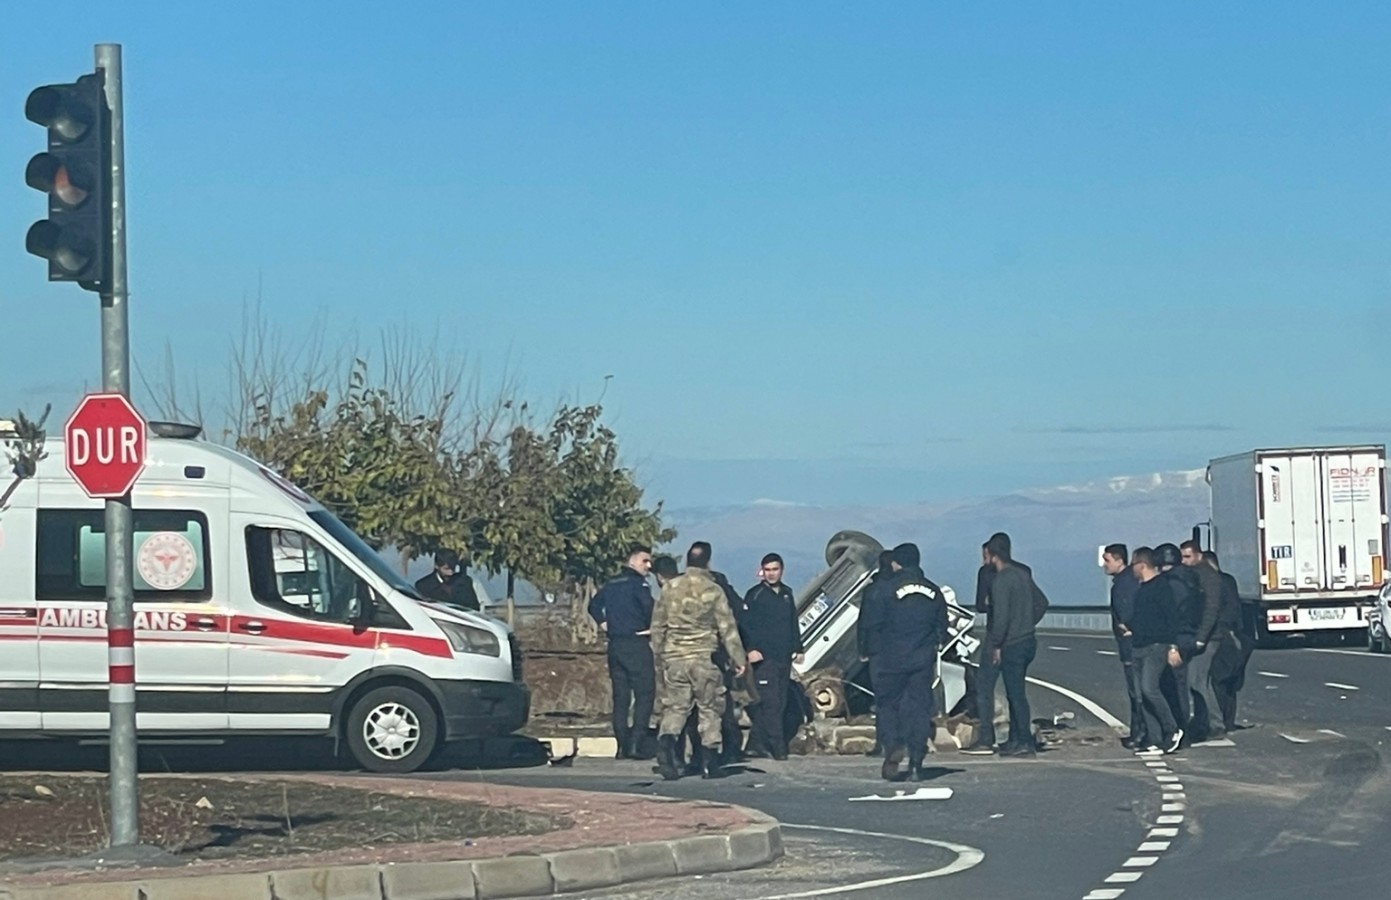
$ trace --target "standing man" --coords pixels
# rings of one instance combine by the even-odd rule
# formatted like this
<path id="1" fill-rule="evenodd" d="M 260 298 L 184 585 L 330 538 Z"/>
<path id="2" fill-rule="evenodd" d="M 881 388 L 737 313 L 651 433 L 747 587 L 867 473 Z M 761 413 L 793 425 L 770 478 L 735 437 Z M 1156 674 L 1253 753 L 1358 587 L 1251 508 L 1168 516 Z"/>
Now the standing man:
<path id="1" fill-rule="evenodd" d="M 724 680 L 712 657 L 717 649 L 722 647 L 736 674 L 742 674 L 747 664 L 736 623 L 723 591 L 689 553 L 686 572 L 671 580 L 661 591 L 661 601 L 652 622 L 652 647 L 662 661 L 664 677 L 663 716 L 661 720 L 658 753 L 658 771 L 666 781 L 678 778 L 677 740 L 693 707 L 697 713 L 703 752 L 704 778 L 722 777 L 721 743 L 721 719 L 725 698 Z"/>
<path id="2" fill-rule="evenodd" d="M 878 565 L 868 585 L 864 588 L 860 605 L 857 633 L 857 644 L 861 661 L 868 664 L 871 686 L 875 694 L 875 702 L 877 708 L 880 677 L 878 673 L 879 651 L 873 644 L 870 633 L 863 624 L 867 617 L 882 615 L 875 608 L 886 601 L 886 587 L 893 573 L 892 564 L 892 550 L 882 550 L 879 556 Z M 865 754 L 870 757 L 882 757 L 883 749 L 878 728 L 876 728 L 875 745 Z"/>
<path id="3" fill-rule="evenodd" d="M 460 565 L 460 554 L 451 550 L 439 550 L 434 555 L 434 571 L 415 582 L 415 589 L 425 599 L 453 607 L 476 611 L 480 611 L 480 603 L 471 577 L 467 572 L 467 565 Z"/>
<path id="4" fill-rule="evenodd" d="M 1180 544 L 1182 565 L 1196 575 L 1201 597 L 1200 616 L 1194 638 L 1194 645 L 1188 669 L 1188 681 L 1191 692 L 1192 714 L 1188 727 L 1191 731 L 1193 741 L 1200 742 L 1224 737 L 1220 707 L 1210 679 L 1214 659 L 1221 650 L 1225 632 L 1218 628 L 1222 610 L 1222 580 L 1220 572 L 1204 560 L 1200 544 L 1193 539 Z"/>
<path id="5" fill-rule="evenodd" d="M 1252 640 L 1241 633 L 1242 617 L 1242 604 L 1237 583 L 1233 576 L 1222 571 L 1217 553 L 1209 550 L 1203 552 L 1204 563 L 1220 574 L 1222 599 L 1217 628 L 1223 639 L 1212 661 L 1211 676 L 1225 731 L 1230 733 L 1241 729 L 1236 717 L 1238 695 L 1244 684 L 1245 670 L 1251 654 Z"/>
<path id="6" fill-rule="evenodd" d="M 588 605 L 588 612 L 608 638 L 607 659 L 613 694 L 612 728 L 618 744 L 617 759 L 639 759 L 646 755 L 640 745 L 651 717 L 655 694 L 655 672 L 650 640 L 654 603 L 648 580 L 652 559 L 650 548 L 635 544 L 630 550 L 624 569 L 597 592 Z M 633 716 L 631 726 L 629 719 L 630 708 Z"/>
<path id="7" fill-rule="evenodd" d="M 884 779 L 896 782 L 906 754 L 909 764 L 909 780 L 924 780 L 923 766 L 934 715 L 933 685 L 938 649 L 947 634 L 948 620 L 945 600 L 939 587 L 925 577 L 920 566 L 920 554 L 915 544 L 905 543 L 893 548 L 891 567 L 895 573 L 886 586 L 883 602 L 874 604 L 861 624 L 869 633 L 870 646 L 880 658 L 876 688 L 877 708 L 876 728 L 886 756 L 880 772 Z"/>
<path id="8" fill-rule="evenodd" d="M 744 610 L 739 620 L 740 636 L 747 654 L 760 700 L 750 708 L 752 723 L 749 745 L 749 756 L 767 755 L 780 762 L 788 757 L 787 739 L 783 730 L 784 713 L 793 662 L 800 662 L 804 652 L 797 617 L 794 593 L 782 581 L 784 567 L 782 558 L 776 553 L 768 553 L 761 561 L 762 580 L 748 591 L 743 601 Z"/>
<path id="9" fill-rule="evenodd" d="M 730 661 L 725 655 L 723 647 L 717 647 L 714 662 L 721 669 L 725 690 L 725 706 L 721 718 L 722 741 L 727 762 L 738 762 L 746 758 L 743 751 L 743 734 L 739 725 L 737 711 L 734 700 L 734 676 L 731 670 Z M 720 587 L 737 622 L 744 612 L 743 601 L 724 573 L 712 569 L 712 545 L 705 541 L 695 541 L 687 552 L 688 565 L 700 569 Z"/>
<path id="10" fill-rule="evenodd" d="M 1140 583 L 1131 568 L 1126 544 L 1115 543 L 1106 546 L 1103 552 L 1103 569 L 1112 579 L 1110 600 L 1114 635 L 1117 643 L 1118 655 L 1123 666 L 1130 706 L 1129 736 L 1121 742 L 1127 750 L 1149 746 L 1151 742 L 1145 733 L 1145 720 L 1139 674 L 1135 664 L 1132 636 L 1124 624 L 1133 618 L 1134 602 Z"/>
<path id="11" fill-rule="evenodd" d="M 995 714 L 995 696 L 999 673 L 987 642 L 982 642 L 973 683 L 977 725 L 976 737 L 970 746 L 963 748 L 963 753 L 974 755 L 993 755 L 996 751 Z M 981 545 L 981 565 L 977 573 L 976 596 L 976 612 L 984 618 L 988 633 L 991 616 L 990 592 L 997 570 L 991 565 L 987 542 Z M 991 539 L 1002 541 L 1007 548 L 1010 540 L 1007 534 L 996 533 Z"/>
<path id="12" fill-rule="evenodd" d="M 1029 706 L 1026 694 L 1027 671 L 1036 654 L 1035 618 L 1035 596 L 1038 591 L 1029 572 L 1012 562 L 1009 543 L 998 535 L 987 542 L 986 553 L 996 572 L 990 592 L 991 611 L 987 642 L 993 663 L 998 667 L 1004 684 L 1010 712 L 1010 736 L 1000 752 L 1004 756 L 1033 757 L 1035 750 Z"/>
<path id="13" fill-rule="evenodd" d="M 1162 581 L 1166 583 L 1174 597 L 1178 635 L 1176 640 L 1181 661 L 1166 674 L 1165 685 L 1179 725 L 1186 727 L 1192 716 L 1192 698 L 1188 683 L 1188 664 L 1194 653 L 1198 624 L 1201 617 L 1202 600 L 1196 575 L 1183 566 L 1180 551 L 1176 544 L 1164 543 L 1153 549 Z"/>
<path id="14" fill-rule="evenodd" d="M 1142 546 L 1134 552 L 1131 562 L 1140 583 L 1129 622 L 1123 623 L 1131 633 L 1135 661 L 1139 667 L 1146 717 L 1146 734 L 1161 743 L 1138 749 L 1149 751 L 1177 752 L 1184 738 L 1184 734 L 1163 691 L 1161 683 L 1165 672 L 1176 668 L 1182 664 L 1178 643 L 1180 617 L 1175 593 L 1160 573 L 1154 551 Z"/>

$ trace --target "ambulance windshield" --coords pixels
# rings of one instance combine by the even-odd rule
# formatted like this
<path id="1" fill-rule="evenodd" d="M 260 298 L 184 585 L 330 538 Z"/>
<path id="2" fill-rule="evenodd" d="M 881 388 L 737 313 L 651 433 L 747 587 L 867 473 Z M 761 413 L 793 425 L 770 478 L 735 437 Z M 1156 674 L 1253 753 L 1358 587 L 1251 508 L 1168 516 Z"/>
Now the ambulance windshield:
<path id="1" fill-rule="evenodd" d="M 333 538 L 393 589 L 415 599 L 420 599 L 415 589 L 374 550 L 361 538 L 336 517 L 326 510 L 310 510 L 307 515 Z"/>

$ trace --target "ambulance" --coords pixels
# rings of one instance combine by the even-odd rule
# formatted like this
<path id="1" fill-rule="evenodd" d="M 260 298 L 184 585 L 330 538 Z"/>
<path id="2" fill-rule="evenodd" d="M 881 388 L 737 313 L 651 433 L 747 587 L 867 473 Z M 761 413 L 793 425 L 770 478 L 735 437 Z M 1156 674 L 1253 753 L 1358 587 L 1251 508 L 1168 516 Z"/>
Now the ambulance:
<path id="1" fill-rule="evenodd" d="M 196 427 L 151 422 L 146 466 L 133 492 L 137 723 L 142 741 L 321 735 L 343 743 L 360 767 L 385 774 L 415 771 L 450 742 L 509 734 L 526 723 L 531 699 L 522 679 L 522 654 L 512 630 L 497 618 L 424 601 L 401 575 L 327 509 L 269 468 L 233 450 L 198 439 Z M 87 497 L 65 468 L 62 441 L 51 438 L 32 478 L 0 475 L 0 703 L 0 739 L 102 739 L 108 733 L 104 505 Z M 0 429 L 0 454 L 15 447 Z"/>

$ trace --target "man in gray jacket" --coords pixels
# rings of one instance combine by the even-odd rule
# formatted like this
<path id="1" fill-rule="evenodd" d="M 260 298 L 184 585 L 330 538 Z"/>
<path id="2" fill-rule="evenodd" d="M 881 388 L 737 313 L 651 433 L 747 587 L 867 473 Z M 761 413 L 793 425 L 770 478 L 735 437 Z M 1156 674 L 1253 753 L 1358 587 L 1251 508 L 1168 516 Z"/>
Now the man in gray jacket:
<path id="1" fill-rule="evenodd" d="M 1035 634 L 1035 586 L 1030 574 L 1012 562 L 1009 544 L 997 535 L 986 544 L 986 557 L 996 573 L 990 588 L 990 615 L 986 648 L 1004 683 L 1010 714 L 1009 738 L 999 751 L 1002 756 L 1033 756 L 1035 752 L 1030 710 L 1026 694 L 1027 669 L 1035 657 L 1037 646 Z"/>
<path id="2" fill-rule="evenodd" d="M 1195 743 L 1224 737 L 1221 708 L 1211 681 L 1212 662 L 1222 650 L 1222 643 L 1227 633 L 1218 627 L 1222 606 L 1223 587 L 1221 574 L 1204 560 L 1201 547 L 1197 541 L 1190 540 L 1181 543 L 1181 560 L 1183 565 L 1196 574 L 1202 593 L 1202 611 L 1195 637 L 1194 654 L 1188 663 L 1188 685 L 1193 695 L 1190 722 L 1183 727 L 1192 734 Z"/>

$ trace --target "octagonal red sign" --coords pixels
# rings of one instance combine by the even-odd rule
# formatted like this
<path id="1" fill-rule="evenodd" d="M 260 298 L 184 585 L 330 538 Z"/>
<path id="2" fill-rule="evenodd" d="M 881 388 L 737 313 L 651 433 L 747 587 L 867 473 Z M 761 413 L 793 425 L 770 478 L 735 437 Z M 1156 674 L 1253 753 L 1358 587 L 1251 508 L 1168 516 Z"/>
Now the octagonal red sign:
<path id="1" fill-rule="evenodd" d="M 85 396 L 66 424 L 64 431 L 65 464 L 68 471 L 88 495 L 94 498 L 118 498 L 128 494 L 144 469 L 147 447 L 147 428 L 144 420 L 125 396 L 117 393 L 98 393 Z"/>

